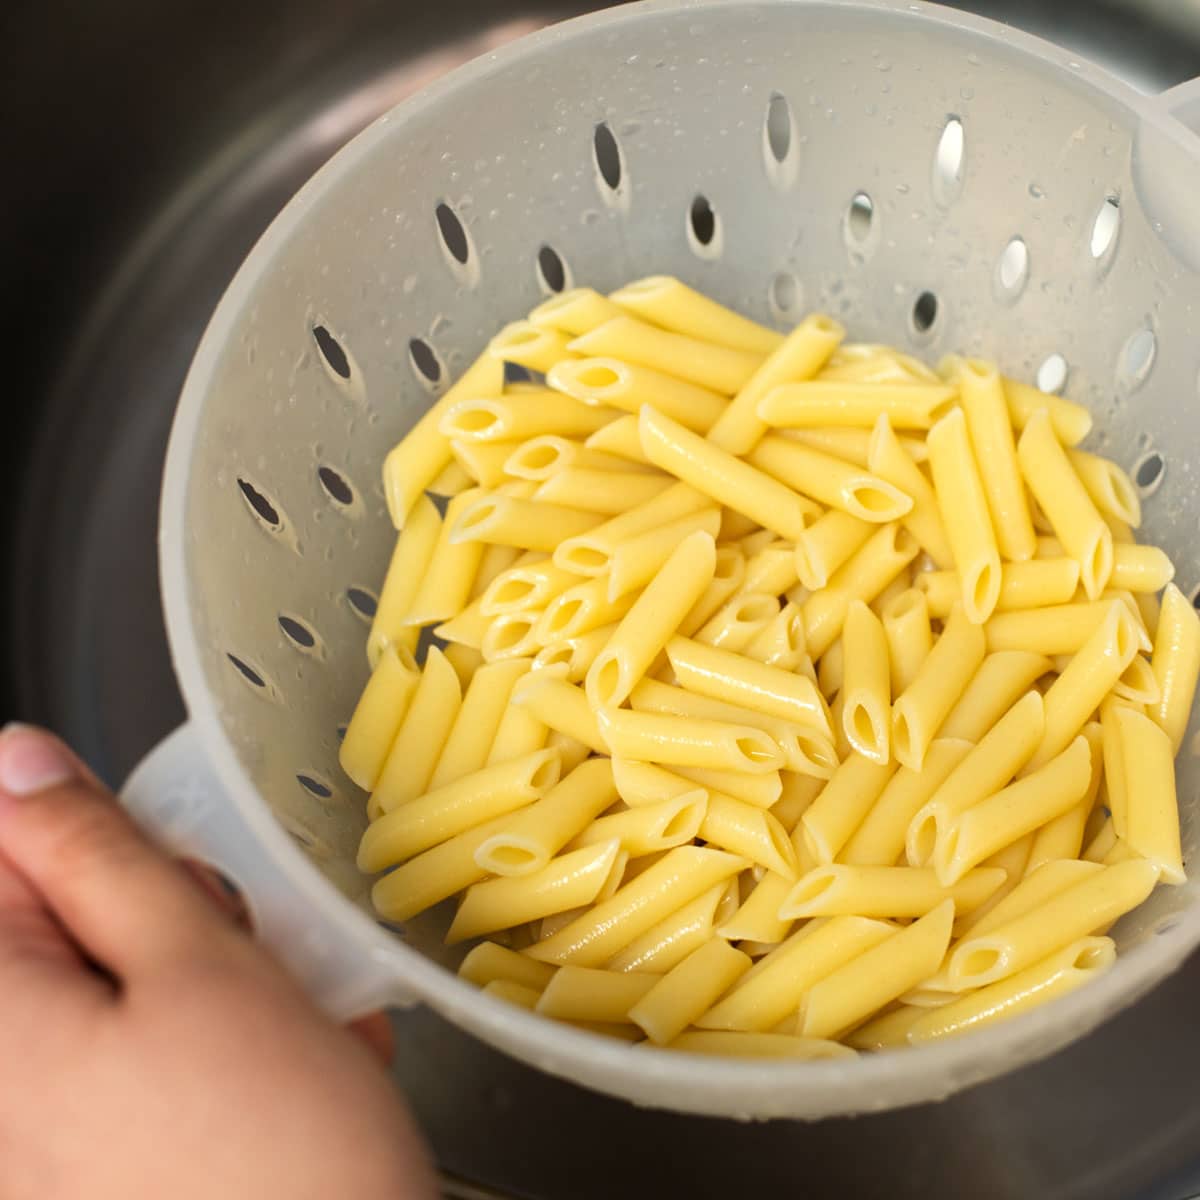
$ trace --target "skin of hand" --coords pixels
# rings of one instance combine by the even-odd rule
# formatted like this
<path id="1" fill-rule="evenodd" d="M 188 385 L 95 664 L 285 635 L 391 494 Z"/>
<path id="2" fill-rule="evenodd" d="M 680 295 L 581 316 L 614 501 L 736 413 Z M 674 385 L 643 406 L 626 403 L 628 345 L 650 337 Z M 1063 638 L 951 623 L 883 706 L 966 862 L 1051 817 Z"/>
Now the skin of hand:
<path id="1" fill-rule="evenodd" d="M 141 835 L 82 763 L 52 736 L 29 727 L 10 726 L 0 733 L 0 1199 L 9 1200 L 138 1200 L 142 1197 L 317 1200 L 431 1200 L 437 1193 L 433 1172 L 410 1115 L 378 1059 L 388 1046 L 381 1017 L 344 1031 L 316 1010 L 282 968 L 196 882 L 192 872 L 161 854 Z"/>

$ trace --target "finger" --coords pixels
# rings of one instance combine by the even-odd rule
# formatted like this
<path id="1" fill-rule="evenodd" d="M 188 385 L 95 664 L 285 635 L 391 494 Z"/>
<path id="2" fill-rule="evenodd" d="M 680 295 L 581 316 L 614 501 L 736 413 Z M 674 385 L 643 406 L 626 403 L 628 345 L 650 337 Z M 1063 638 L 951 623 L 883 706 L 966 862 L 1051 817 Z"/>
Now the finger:
<path id="1" fill-rule="evenodd" d="M 0 849 L 28 881 L 39 898 L 89 957 L 122 979 L 139 972 L 170 969 L 182 959 L 211 958 L 237 953 L 245 940 L 200 893 L 181 868 L 151 845 L 104 789 L 80 773 L 75 757 L 56 739 L 41 730 L 18 726 L 0 731 Z"/>
<path id="2" fill-rule="evenodd" d="M 381 1060 L 385 1066 L 391 1066 L 395 1053 L 395 1040 L 391 1025 L 385 1013 L 377 1012 L 367 1015 L 349 1023 L 347 1028 L 361 1039 Z"/>
<path id="3" fill-rule="evenodd" d="M 239 891 L 234 888 L 216 871 L 204 863 L 193 859 L 182 858 L 177 860 L 183 870 L 209 900 L 237 927 L 247 932 L 254 932 L 248 908 Z"/>

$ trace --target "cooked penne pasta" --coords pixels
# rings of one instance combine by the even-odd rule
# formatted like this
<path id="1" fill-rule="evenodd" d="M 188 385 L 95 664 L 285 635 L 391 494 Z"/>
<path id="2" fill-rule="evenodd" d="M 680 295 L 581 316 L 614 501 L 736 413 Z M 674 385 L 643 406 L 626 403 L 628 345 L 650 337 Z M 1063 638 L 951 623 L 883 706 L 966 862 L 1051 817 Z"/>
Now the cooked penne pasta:
<path id="1" fill-rule="evenodd" d="M 795 882 L 794 878 L 767 871 L 731 917 L 717 928 L 717 935 L 728 941 L 751 941 L 767 944 L 780 944 L 790 932 L 793 922 L 779 918 L 779 907 Z"/>
<path id="2" fill-rule="evenodd" d="M 989 654 L 974 675 L 940 729 L 939 736 L 946 738 L 960 738 L 974 742 L 980 740 L 1004 713 L 1040 678 L 1052 669 L 1053 663 L 1042 654 L 1013 650 Z"/>
<path id="3" fill-rule="evenodd" d="M 1048 413 L 1050 424 L 1056 436 L 1064 446 L 1075 446 L 1089 434 L 1093 424 L 1091 415 L 1086 408 L 1055 395 L 1043 392 L 1029 385 L 1004 377 L 1003 382 L 1005 394 L 1014 430 L 1023 431 L 1031 418 L 1037 413 L 1044 410 Z"/>
<path id="4" fill-rule="evenodd" d="M 709 845 L 738 854 L 774 873 L 794 880 L 798 874 L 798 864 L 795 850 L 785 830 L 770 813 L 729 796 L 714 792 L 709 798 L 697 835 Z"/>
<path id="5" fill-rule="evenodd" d="M 777 596 L 789 590 L 798 580 L 794 545 L 788 542 L 773 539 L 770 543 L 758 550 L 748 559 L 742 587 L 745 591 L 771 594 Z"/>
<path id="6" fill-rule="evenodd" d="M 881 764 L 858 755 L 851 755 L 843 760 L 824 789 L 801 817 L 803 836 L 814 859 L 819 863 L 832 862 L 861 823 L 899 766 L 893 761 Z"/>
<path id="7" fill-rule="evenodd" d="M 919 590 L 908 588 L 882 607 L 881 616 L 888 658 L 891 694 L 896 697 L 912 684 L 921 665 L 930 652 L 933 642 L 928 605 L 925 597 Z"/>
<path id="8" fill-rule="evenodd" d="M 1058 860 L 1076 860 L 1081 854 L 1086 824 L 1093 810 L 1105 770 L 1102 747 L 1103 735 L 1099 723 L 1091 722 L 1083 728 L 1083 735 L 1088 741 L 1091 758 L 1091 774 L 1086 792 L 1077 805 L 1041 827 L 1035 835 L 1025 868 L 1025 874 L 1030 875 L 1045 863 Z"/>
<path id="9" fill-rule="evenodd" d="M 654 984 L 629 1010 L 629 1016 L 657 1044 L 665 1044 L 677 1037 L 700 1016 L 752 966 L 751 959 L 722 940 L 713 939 L 693 952 Z"/>
<path id="10" fill-rule="evenodd" d="M 621 314 L 621 308 L 610 299 L 590 288 L 579 287 L 566 290 L 550 297 L 531 311 L 528 318 L 530 323 L 537 327 L 577 336 Z"/>
<path id="11" fill-rule="evenodd" d="M 669 1044 L 671 1049 L 695 1054 L 772 1059 L 795 1059 L 807 1061 L 852 1058 L 856 1052 L 851 1048 L 834 1041 L 773 1033 L 720 1032 L 691 1031 L 681 1035 Z"/>
<path id="12" fill-rule="evenodd" d="M 544 373 L 557 362 L 569 356 L 566 337 L 554 330 L 539 327 L 526 320 L 511 322 L 492 338 L 488 345 L 487 354 L 503 362 L 512 363 L 530 370 Z"/>
<path id="13" fill-rule="evenodd" d="M 677 546 L 690 535 L 701 530 L 715 539 L 719 531 L 720 511 L 716 506 L 706 508 L 632 537 L 617 544 L 611 554 L 606 597 L 611 601 L 616 601 L 628 593 L 649 584 L 664 566 Z"/>
<path id="14" fill-rule="evenodd" d="M 1102 515 L 1113 517 L 1136 529 L 1141 523 L 1141 508 L 1136 488 L 1127 474 L 1110 460 L 1085 452 L 1072 450 L 1068 452 L 1068 458 L 1080 481 Z"/>
<path id="15" fill-rule="evenodd" d="M 544 645 L 534 657 L 532 667 L 536 670 L 558 667 L 565 670 L 562 677 L 571 683 L 581 683 L 598 654 L 608 643 L 617 627 L 617 622 L 612 622 L 572 638 L 567 638 Z"/>
<path id="16" fill-rule="evenodd" d="M 1171 737 L 1173 749 L 1178 752 L 1190 717 L 1200 670 L 1200 616 L 1175 585 L 1168 584 L 1163 594 L 1162 609 L 1154 642 L 1151 666 L 1160 688 L 1160 699 L 1151 707 L 1150 714 Z"/>
<path id="17" fill-rule="evenodd" d="M 697 788 L 651 805 L 632 807 L 625 811 L 598 818 L 580 833 L 573 844 L 577 846 L 593 845 L 614 840 L 634 858 L 663 851 L 691 841 L 699 835 L 709 801 L 704 789 Z"/>
<path id="18" fill-rule="evenodd" d="M 1177 885 L 1186 882 L 1181 856 L 1179 818 L 1173 762 L 1174 753 L 1169 736 L 1148 717 L 1129 708 L 1120 707 L 1115 710 L 1115 732 L 1120 744 L 1122 765 L 1126 773 L 1124 784 L 1124 830 L 1118 824 L 1117 831 L 1133 851 L 1159 868 L 1160 878 L 1164 883 Z M 1116 809 L 1112 812 L 1116 826 Z"/>
<path id="19" fill-rule="evenodd" d="M 818 518 L 800 534 L 795 543 L 794 557 L 797 577 L 804 586 L 814 592 L 826 586 L 831 576 L 865 544 L 875 530 L 871 524 L 836 508 L 827 512 Z"/>
<path id="20" fill-rule="evenodd" d="M 635 972 L 618 972 L 574 965 L 560 967 L 539 997 L 537 1011 L 544 1015 L 572 1021 L 630 1022 L 629 1011 L 650 989 L 658 980 L 658 976 Z"/>
<path id="21" fill-rule="evenodd" d="M 812 671 L 811 661 L 805 653 L 806 642 L 802 616 L 798 607 L 789 601 L 757 632 L 749 639 L 744 649 L 745 655 L 767 665 L 787 670 L 804 671 L 811 679 Z"/>
<path id="22" fill-rule="evenodd" d="M 1109 582 L 1111 588 L 1138 593 L 1153 593 L 1162 590 L 1174 577 L 1174 567 L 1167 555 L 1158 547 L 1146 545 L 1114 544 L 1113 567 Z"/>
<path id="23" fill-rule="evenodd" d="M 886 414 L 880 414 L 870 435 L 867 463 L 871 471 L 894 486 L 911 499 L 912 507 L 900 517 L 908 531 L 939 566 L 945 570 L 953 566 L 954 559 L 932 484 L 916 463 L 905 443 L 893 430 Z M 924 443 L 920 443 L 927 457 L 928 453 Z"/>
<path id="24" fill-rule="evenodd" d="M 580 636 L 600 626 L 619 621 L 635 603 L 637 595 L 631 591 L 613 601 L 608 598 L 607 581 L 602 578 L 593 578 L 573 585 L 551 600 L 540 614 L 524 614 L 537 616 L 535 629 L 537 638 L 543 645 L 556 641 Z"/>
<path id="25" fill-rule="evenodd" d="M 986 901 L 1006 879 L 1006 872 L 997 868 L 979 868 L 966 873 L 952 885 L 942 885 L 933 869 L 898 866 L 858 866 L 831 864 L 814 868 L 797 881 L 780 906 L 780 917 L 792 919 L 854 915 L 884 918 L 909 918 L 923 916 L 947 900 L 953 900 L 956 913 L 971 912 Z"/>
<path id="26" fill-rule="evenodd" d="M 564 541 L 602 524 L 605 518 L 601 512 L 589 512 L 559 504 L 492 493 L 485 495 L 474 495 L 472 501 L 457 511 L 452 523 L 448 512 L 447 521 L 451 526 L 449 541 L 452 546 L 485 542 L 551 553 Z"/>
<path id="27" fill-rule="evenodd" d="M 551 729 L 566 734 L 601 754 L 608 752 L 607 743 L 601 732 L 597 714 L 593 712 L 582 689 L 543 671 L 524 676 L 514 687 L 511 697 L 512 704 L 525 707 L 534 716 Z"/>
<path id="28" fill-rule="evenodd" d="M 757 405 L 758 416 L 769 426 L 787 429 L 801 429 L 829 426 L 873 428 L 880 415 L 886 415 L 894 429 L 929 430 L 952 405 L 956 397 L 954 389 L 934 383 L 866 383 L 812 380 L 807 382 L 785 383 L 768 392 Z"/>
<path id="29" fill-rule="evenodd" d="M 879 763 L 886 763 L 890 756 L 891 692 L 887 642 L 881 621 L 865 604 L 856 600 L 849 607 L 841 641 L 845 654 L 843 728 L 848 741 L 857 752 Z"/>
<path id="30" fill-rule="evenodd" d="M 665 974 L 700 946 L 712 940 L 715 920 L 725 897 L 731 887 L 736 891 L 736 881 L 719 883 L 693 900 L 679 907 L 632 941 L 606 964 L 609 970 L 644 971 L 659 974 Z"/>
<path id="31" fill-rule="evenodd" d="M 562 506 L 583 511 L 609 515 L 623 512 L 633 503 L 644 502 L 662 493 L 674 482 L 661 473 L 639 473 L 617 472 L 586 467 L 566 467 L 539 486 L 532 498 L 535 502 Z"/>
<path id="32" fill-rule="evenodd" d="M 368 791 L 373 790 L 422 677 L 411 655 L 406 649 L 388 645 L 382 651 L 355 708 L 339 750 L 339 762 L 346 774 L 360 787 Z"/>
<path id="33" fill-rule="evenodd" d="M 415 654 L 420 628 L 407 623 L 407 618 L 417 594 L 422 579 L 428 570 L 438 541 L 442 523 L 436 508 L 427 496 L 421 495 L 413 502 L 387 568 L 367 643 L 368 659 L 373 669 L 386 647 L 393 645 Z"/>
<path id="34" fill-rule="evenodd" d="M 465 956 L 458 969 L 459 976 L 481 987 L 497 980 L 514 983 L 540 993 L 554 976 L 555 968 L 508 949 L 493 942 L 482 942 L 473 947 Z"/>
<path id="35" fill-rule="evenodd" d="M 778 744 L 766 732 L 753 727 L 676 715 L 603 708 L 595 716 L 604 749 L 615 757 L 662 764 L 745 770 L 754 774 L 776 771 L 783 765 L 783 754 Z"/>
<path id="36" fill-rule="evenodd" d="M 480 497 L 479 489 L 469 489 L 450 500 L 431 556 L 404 620 L 406 625 L 419 626 L 438 623 L 457 615 L 467 604 L 485 547 L 479 542 L 455 542 L 451 535 L 458 520 Z"/>
<path id="37" fill-rule="evenodd" d="M 586 448 L 621 458 L 631 465 L 654 469 L 642 449 L 637 416 L 628 414 L 612 421 L 587 437 L 584 444 Z"/>
<path id="38" fill-rule="evenodd" d="M 1047 606 L 1080 608 L 1084 605 L 1068 605 L 1078 590 L 1079 568 L 1075 560 L 1063 557 L 1002 564 L 1000 587 L 994 612 L 985 625 L 989 630 L 999 617 L 1017 610 L 1047 611 Z M 920 574 L 915 584 L 927 597 L 930 615 L 937 618 L 944 618 L 961 595 L 961 585 L 956 572 L 933 571 Z M 1037 648 L 1036 643 L 1026 647 L 1010 636 L 1008 643 L 998 637 L 993 648 Z"/>
<path id="39" fill-rule="evenodd" d="M 502 472 L 509 478 L 543 482 L 572 467 L 612 472 L 644 473 L 647 469 L 624 458 L 588 448 L 583 442 L 558 435 L 548 434 L 528 439 L 519 443 L 497 443 L 493 448 L 507 447 Z M 486 443 L 473 443 L 475 449 L 493 449 Z"/>
<path id="40" fill-rule="evenodd" d="M 513 442 L 550 434 L 585 437 L 601 428 L 610 420 L 619 415 L 616 411 L 585 404 L 558 393 L 547 391 L 539 394 L 511 394 L 465 400 L 446 411 L 440 423 L 440 431 L 445 437 L 466 442 Z"/>

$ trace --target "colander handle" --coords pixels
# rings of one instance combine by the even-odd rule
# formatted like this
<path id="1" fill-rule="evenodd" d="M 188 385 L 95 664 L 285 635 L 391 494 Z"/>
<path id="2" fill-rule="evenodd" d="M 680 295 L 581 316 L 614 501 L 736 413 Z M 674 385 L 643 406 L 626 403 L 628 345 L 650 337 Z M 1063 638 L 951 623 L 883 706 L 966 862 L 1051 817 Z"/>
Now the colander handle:
<path id="1" fill-rule="evenodd" d="M 1171 115 L 1200 136 L 1200 77 L 1177 85 L 1163 93 L 1160 98 Z"/>
<path id="2" fill-rule="evenodd" d="M 121 802 L 144 830 L 168 852 L 212 865 L 240 888 L 258 936 L 324 1011 L 341 1022 L 387 1006 L 415 1002 L 393 967 L 380 961 L 365 942 L 362 917 L 316 873 L 276 824 L 264 815 L 264 829 L 227 794 L 209 763 L 195 728 L 186 723 L 157 745 L 132 772 L 120 794 Z"/>

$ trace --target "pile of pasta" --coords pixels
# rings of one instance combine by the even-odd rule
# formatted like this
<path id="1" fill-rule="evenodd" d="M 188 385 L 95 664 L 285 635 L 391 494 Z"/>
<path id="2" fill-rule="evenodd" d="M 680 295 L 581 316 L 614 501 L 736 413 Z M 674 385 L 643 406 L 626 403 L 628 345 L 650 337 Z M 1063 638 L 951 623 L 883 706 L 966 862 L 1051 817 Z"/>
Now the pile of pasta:
<path id="1" fill-rule="evenodd" d="M 581 288 L 558 295 L 503 331 L 385 460 L 386 495 L 399 534 L 367 646 L 373 670 L 341 746 L 345 772 L 371 795 L 359 859 L 381 918 L 398 923 L 456 897 L 447 943 L 473 942 L 460 973 L 496 997 L 596 1031 L 700 1053 L 821 1059 L 959 1034 L 1074 990 L 1114 962 L 1110 926 L 1162 884 L 1183 882 L 1173 760 L 1185 733 L 1200 668 L 1200 622 L 1161 550 L 1133 540 L 1141 516 L 1136 488 L 1116 464 L 1076 448 L 1092 426 L 1085 408 L 1002 376 L 990 362 L 953 357 L 933 369 L 888 346 L 848 343 L 839 322 L 814 314 L 783 336 L 668 278 L 653 276 L 606 296 Z M 423 630 L 434 635 L 420 668 L 413 657 Z"/>

